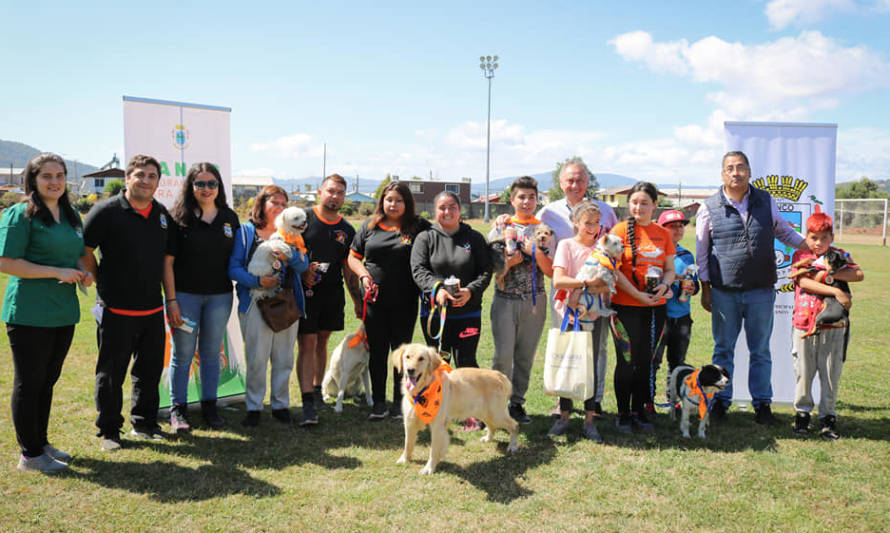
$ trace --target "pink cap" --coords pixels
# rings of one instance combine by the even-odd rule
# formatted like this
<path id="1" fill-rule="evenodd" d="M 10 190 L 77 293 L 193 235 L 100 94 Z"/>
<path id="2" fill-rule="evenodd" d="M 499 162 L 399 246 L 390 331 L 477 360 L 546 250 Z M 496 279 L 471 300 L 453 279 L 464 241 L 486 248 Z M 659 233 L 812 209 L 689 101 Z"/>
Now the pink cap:
<path id="1" fill-rule="evenodd" d="M 683 212 L 678 210 L 669 210 L 662 212 L 658 219 L 657 223 L 662 226 L 675 222 L 681 222 L 685 225 L 689 223 L 685 216 Z"/>

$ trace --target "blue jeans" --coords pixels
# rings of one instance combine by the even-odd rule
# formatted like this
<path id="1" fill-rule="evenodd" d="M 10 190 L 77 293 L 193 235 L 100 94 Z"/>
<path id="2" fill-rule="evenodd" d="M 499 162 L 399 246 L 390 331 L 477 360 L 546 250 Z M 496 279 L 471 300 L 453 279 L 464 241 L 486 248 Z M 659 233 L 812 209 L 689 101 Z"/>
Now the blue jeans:
<path id="1" fill-rule="evenodd" d="M 749 363 L 748 386 L 754 408 L 770 404 L 772 400 L 770 339 L 773 327 L 775 291 L 772 287 L 743 291 L 724 291 L 715 288 L 711 288 L 711 298 L 712 332 L 715 342 L 713 363 L 722 366 L 733 376 L 735 346 L 743 324 L 749 351 Z M 717 395 L 723 405 L 730 406 L 732 397 L 732 380 L 730 385 Z"/>
<path id="2" fill-rule="evenodd" d="M 233 303 L 233 293 L 205 295 L 177 292 L 177 301 L 183 318 L 187 317 L 198 324 L 190 334 L 178 328 L 173 331 L 173 344 L 170 365 L 170 395 L 174 405 L 187 403 L 189 372 L 197 345 L 200 362 L 199 371 L 202 400 L 216 400 L 220 369 L 220 351 Z"/>

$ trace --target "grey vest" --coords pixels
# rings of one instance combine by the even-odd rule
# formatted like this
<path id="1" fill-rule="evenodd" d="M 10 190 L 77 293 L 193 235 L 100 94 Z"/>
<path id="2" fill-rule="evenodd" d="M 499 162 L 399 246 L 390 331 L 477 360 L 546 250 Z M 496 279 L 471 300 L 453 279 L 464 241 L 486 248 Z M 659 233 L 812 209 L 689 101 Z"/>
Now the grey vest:
<path id="1" fill-rule="evenodd" d="M 749 191 L 747 223 L 743 221 L 738 211 L 727 202 L 722 189 L 705 201 L 710 216 L 711 230 L 711 243 L 708 253 L 708 266 L 711 286 L 726 290 L 745 290 L 775 286 L 777 279 L 774 246 L 775 233 L 773 224 L 769 193 L 752 186 Z"/>

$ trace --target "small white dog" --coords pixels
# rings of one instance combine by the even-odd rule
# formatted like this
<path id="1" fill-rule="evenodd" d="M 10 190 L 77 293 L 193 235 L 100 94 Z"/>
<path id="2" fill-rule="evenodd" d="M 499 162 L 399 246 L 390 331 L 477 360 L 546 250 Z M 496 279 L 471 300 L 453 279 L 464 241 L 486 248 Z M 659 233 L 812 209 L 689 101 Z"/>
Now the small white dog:
<path id="1" fill-rule="evenodd" d="M 256 249 L 247 267 L 248 272 L 258 277 L 280 275 L 285 270 L 287 261 L 283 261 L 276 258 L 275 251 L 288 258 L 291 258 L 294 252 L 288 244 L 283 240 L 270 238 L 259 245 Z M 261 286 L 257 288 L 250 289 L 251 299 L 258 300 L 271 297 L 277 294 L 280 289 L 280 284 L 267 288 Z"/>
<path id="2" fill-rule="evenodd" d="M 683 437 L 690 438 L 690 418 L 693 413 L 698 412 L 700 419 L 698 430 L 698 438 L 706 438 L 706 431 L 709 421 L 709 415 L 711 407 L 716 400 L 715 396 L 717 392 L 724 390 L 730 384 L 730 374 L 720 365 L 708 364 L 697 370 L 688 365 L 679 365 L 671 373 L 669 383 L 670 400 L 673 405 L 671 412 L 672 419 L 676 420 L 678 410 L 681 417 L 680 426 Z"/>
<path id="3" fill-rule="evenodd" d="M 284 209 L 276 218 L 274 223 L 277 230 L 269 239 L 282 240 L 305 255 L 307 251 L 302 235 L 307 226 L 307 216 L 305 212 L 302 208 L 292 206 Z"/>
<path id="4" fill-rule="evenodd" d="M 370 386 L 369 361 L 370 354 L 362 339 L 365 333 L 363 324 L 357 332 L 346 336 L 343 340 L 335 349 L 331 355 L 328 367 L 323 378 L 322 389 L 325 402 L 336 396 L 335 413 L 341 413 L 343 409 L 343 401 L 345 396 L 355 397 L 364 393 L 368 405 L 373 405 Z"/>
<path id="5" fill-rule="evenodd" d="M 600 239 L 595 248 L 575 277 L 576 279 L 593 281 L 598 279 L 604 282 L 609 288 L 611 293 L 615 293 L 617 263 L 624 250 L 624 244 L 621 238 L 612 234 L 606 234 Z M 615 312 L 609 306 L 610 296 L 593 297 L 587 305 L 579 305 L 583 289 L 573 289 L 567 301 L 567 307 L 577 309 L 579 313 L 579 318 L 589 320 L 601 316 L 612 316 Z"/>
<path id="6" fill-rule="evenodd" d="M 429 459 L 420 474 L 432 474 L 445 454 L 450 440 L 447 425 L 452 420 L 463 420 L 470 417 L 481 419 L 486 425 L 486 433 L 481 440 L 487 443 L 497 428 L 506 429 L 511 434 L 507 452 L 517 452 L 519 424 L 509 415 L 507 406 L 512 390 L 511 382 L 504 374 L 493 370 L 466 367 L 452 370 L 445 365 L 436 349 L 420 344 L 404 344 L 392 353 L 392 361 L 397 370 L 403 373 L 402 386 L 403 393 L 402 406 L 405 435 L 404 451 L 396 463 L 403 464 L 410 461 L 419 430 L 429 424 L 431 435 Z"/>

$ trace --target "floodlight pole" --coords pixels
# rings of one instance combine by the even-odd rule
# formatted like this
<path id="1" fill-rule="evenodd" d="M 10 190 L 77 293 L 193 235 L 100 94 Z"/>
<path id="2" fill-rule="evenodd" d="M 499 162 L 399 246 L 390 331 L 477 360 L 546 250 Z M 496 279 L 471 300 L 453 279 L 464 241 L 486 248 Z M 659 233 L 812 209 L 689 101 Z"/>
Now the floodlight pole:
<path id="1" fill-rule="evenodd" d="M 486 176 L 485 187 L 484 210 L 484 222 L 490 222 L 489 193 L 490 165 L 490 126 L 491 104 L 491 88 L 494 71 L 498 66 L 498 55 L 492 56 L 480 56 L 480 68 L 483 72 L 484 77 L 488 80 L 487 135 L 486 158 Z"/>

